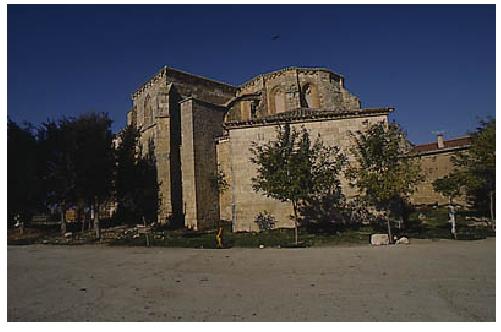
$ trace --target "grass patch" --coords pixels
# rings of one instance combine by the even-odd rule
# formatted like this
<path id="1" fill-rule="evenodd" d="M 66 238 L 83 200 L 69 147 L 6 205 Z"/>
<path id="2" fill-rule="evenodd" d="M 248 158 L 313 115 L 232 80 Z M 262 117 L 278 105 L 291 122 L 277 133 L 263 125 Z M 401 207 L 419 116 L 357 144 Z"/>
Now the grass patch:
<path id="1" fill-rule="evenodd" d="M 263 244 L 266 247 L 287 247 L 294 244 L 294 229 L 276 229 L 270 231 L 255 233 L 244 232 L 236 233 L 225 233 L 224 242 L 227 247 L 256 248 Z M 190 232 L 188 236 L 174 232 L 163 232 L 149 235 L 149 241 L 151 246 L 194 248 L 216 248 L 215 233 L 198 233 Z M 371 232 L 350 231 L 334 234 L 310 234 L 300 231 L 299 236 L 299 241 L 307 246 L 325 246 L 345 244 L 368 244 Z M 135 238 L 125 237 L 121 239 L 112 240 L 111 245 L 146 246 L 146 236 L 142 234 Z"/>
<path id="2" fill-rule="evenodd" d="M 124 234 L 116 233 L 120 238 L 105 237 L 100 241 L 94 239 L 94 231 L 80 232 L 81 227 L 74 226 L 72 239 L 61 239 L 58 225 L 47 227 L 25 227 L 25 234 L 21 235 L 17 229 L 8 229 L 8 244 L 19 244 L 24 245 L 44 242 L 58 244 L 107 243 L 113 245 L 136 246 L 146 246 L 147 241 L 145 234 L 135 235 L 133 231 Z M 370 234 L 379 233 L 386 233 L 386 222 L 381 222 L 368 225 L 340 225 L 328 230 L 299 228 L 299 240 L 302 245 L 309 247 L 315 247 L 360 244 L 370 244 Z M 419 239 L 451 239 L 450 227 L 447 208 L 428 209 L 413 213 L 400 231 L 396 223 L 392 223 L 392 234 Z M 275 247 L 291 247 L 294 243 L 294 229 L 275 229 L 267 231 L 251 233 L 247 232 L 231 233 L 231 224 L 224 222 L 224 242 L 227 247 L 256 248 L 263 244 L 266 248 Z M 173 230 L 163 225 L 156 227 L 149 236 L 149 246 L 188 248 L 216 248 L 215 232 L 192 232 L 181 229 Z M 457 214 L 457 239 L 472 240 L 495 236 L 495 232 L 489 227 L 469 227 L 466 216 L 475 216 L 475 212 L 462 211 Z"/>

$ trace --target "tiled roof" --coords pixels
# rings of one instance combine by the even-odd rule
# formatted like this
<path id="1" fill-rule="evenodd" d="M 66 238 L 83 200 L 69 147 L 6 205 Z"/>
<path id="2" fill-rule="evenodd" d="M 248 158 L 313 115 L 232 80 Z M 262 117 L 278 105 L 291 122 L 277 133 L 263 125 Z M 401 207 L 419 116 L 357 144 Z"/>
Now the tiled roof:
<path id="1" fill-rule="evenodd" d="M 437 142 L 425 144 L 418 145 L 414 146 L 413 151 L 419 153 L 427 152 L 438 151 L 446 149 L 451 149 L 462 148 L 467 147 L 471 145 L 471 136 L 463 136 L 465 137 L 460 137 L 448 140 L 444 140 L 444 148 L 439 148 Z"/>

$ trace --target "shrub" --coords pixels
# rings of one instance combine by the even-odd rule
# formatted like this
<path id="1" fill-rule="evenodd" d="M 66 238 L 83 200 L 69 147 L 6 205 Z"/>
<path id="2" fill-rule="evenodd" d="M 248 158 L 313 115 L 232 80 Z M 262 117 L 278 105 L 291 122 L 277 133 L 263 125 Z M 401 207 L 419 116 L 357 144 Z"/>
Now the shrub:
<path id="1" fill-rule="evenodd" d="M 260 231 L 264 231 L 273 229 L 275 226 L 275 218 L 266 211 L 262 212 L 259 212 L 258 216 L 257 216 L 255 221 L 258 225 Z"/>

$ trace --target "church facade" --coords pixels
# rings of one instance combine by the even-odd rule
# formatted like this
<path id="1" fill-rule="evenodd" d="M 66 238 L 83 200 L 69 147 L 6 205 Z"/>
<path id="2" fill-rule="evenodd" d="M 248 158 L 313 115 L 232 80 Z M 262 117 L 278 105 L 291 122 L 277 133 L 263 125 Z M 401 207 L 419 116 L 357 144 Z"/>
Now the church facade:
<path id="1" fill-rule="evenodd" d="M 305 126 L 313 136 L 319 135 L 324 144 L 339 146 L 348 157 L 352 159 L 349 149 L 353 143 L 350 133 L 367 129 L 371 124 L 388 121 L 388 114 L 394 110 L 390 107 L 363 108 L 360 99 L 346 89 L 344 77 L 325 68 L 301 68 L 291 67 L 260 75 L 239 86 L 234 86 L 171 68 L 165 67 L 132 94 L 132 108 L 127 115 L 127 122 L 140 130 L 140 143 L 143 153 L 153 152 L 155 156 L 160 187 L 160 202 L 159 222 L 182 222 L 186 227 L 196 230 L 210 229 L 219 220 L 226 220 L 232 223 L 233 231 L 257 231 L 259 226 L 254 222 L 258 213 L 266 211 L 276 219 L 276 227 L 294 227 L 291 220 L 292 210 L 289 204 L 274 200 L 252 190 L 252 179 L 256 174 L 256 167 L 250 160 L 252 142 L 265 143 L 276 138 L 276 126 L 287 123 L 297 127 Z M 213 185 L 219 174 L 223 174 L 228 187 L 224 191 Z M 344 194 L 349 197 L 355 193 L 347 184 L 346 179 L 340 178 Z"/>

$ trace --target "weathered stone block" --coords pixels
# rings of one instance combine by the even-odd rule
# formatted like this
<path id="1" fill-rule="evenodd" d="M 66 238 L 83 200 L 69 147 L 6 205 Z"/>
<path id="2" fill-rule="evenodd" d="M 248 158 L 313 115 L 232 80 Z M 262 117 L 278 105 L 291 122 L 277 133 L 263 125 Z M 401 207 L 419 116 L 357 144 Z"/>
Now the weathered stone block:
<path id="1" fill-rule="evenodd" d="M 374 245 L 388 245 L 389 243 L 389 239 L 388 234 L 372 234 L 371 237 L 371 244 Z"/>

